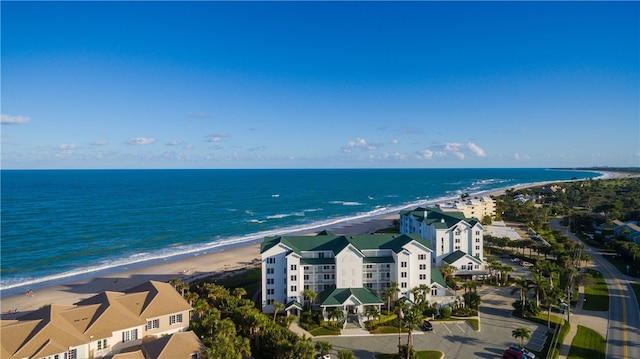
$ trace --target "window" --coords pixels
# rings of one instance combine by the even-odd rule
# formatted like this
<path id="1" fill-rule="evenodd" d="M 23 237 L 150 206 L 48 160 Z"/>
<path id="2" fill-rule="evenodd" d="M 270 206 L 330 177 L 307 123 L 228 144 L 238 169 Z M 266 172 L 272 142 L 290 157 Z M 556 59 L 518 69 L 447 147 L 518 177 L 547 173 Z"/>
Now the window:
<path id="1" fill-rule="evenodd" d="M 182 314 L 178 314 L 176 315 L 171 315 L 169 318 L 169 324 L 172 325 L 176 324 L 177 323 L 182 323 Z"/>
<path id="2" fill-rule="evenodd" d="M 461 232 L 458 228 L 455 232 L 455 236 L 456 234 L 457 236 L 461 234 Z"/>
<path id="3" fill-rule="evenodd" d="M 303 287 L 305 291 L 306 290 L 310 289 L 310 286 L 307 284 L 306 283 Z"/>
<path id="4" fill-rule="evenodd" d="M 441 248 L 441 252 L 444 252 L 444 245 L 442 245 Z"/>
<path id="5" fill-rule="evenodd" d="M 274 274 L 274 268 L 267 268 L 267 274 Z"/>
<path id="6" fill-rule="evenodd" d="M 297 275 L 291 275 L 291 281 L 296 281 L 297 279 Z"/>
<path id="7" fill-rule="evenodd" d="M 269 288 L 268 290 L 267 288 L 267 295 L 274 295 L 274 290 L 273 288 Z"/>
<path id="8" fill-rule="evenodd" d="M 426 270 L 426 264 L 420 264 L 419 267 L 420 270 Z"/>
<path id="9" fill-rule="evenodd" d="M 303 277 L 303 279 L 306 280 L 304 281 L 309 280 L 309 275 L 306 275 L 306 273 Z"/>
<path id="10" fill-rule="evenodd" d="M 476 235 L 480 235 L 480 231 L 476 231 L 475 233 Z"/>
<path id="11" fill-rule="evenodd" d="M 122 341 L 125 342 L 137 340 L 138 336 L 138 334 L 137 329 L 133 329 L 131 330 L 123 331 L 122 336 Z"/>
<path id="12" fill-rule="evenodd" d="M 374 267 L 370 264 L 367 264 L 366 267 L 366 269 L 371 269 Z"/>
<path id="13" fill-rule="evenodd" d="M 274 283 L 274 279 L 272 278 L 267 278 L 267 284 L 270 285 L 268 284 L 273 285 Z"/>
<path id="14" fill-rule="evenodd" d="M 102 350 L 107 348 L 107 339 L 97 340 L 97 350 Z"/>
<path id="15" fill-rule="evenodd" d="M 303 268 L 305 271 L 310 270 L 310 267 L 308 266 L 304 266 Z"/>
<path id="16" fill-rule="evenodd" d="M 407 267 L 407 263 L 408 262 L 405 261 L 401 262 L 401 266 L 402 268 L 406 268 Z"/>
<path id="17" fill-rule="evenodd" d="M 460 238 L 456 238 L 455 241 L 455 243 L 460 243 Z"/>
<path id="18" fill-rule="evenodd" d="M 480 250 L 480 246 L 475 246 L 476 251 L 477 250 Z"/>
<path id="19" fill-rule="evenodd" d="M 401 276 L 402 278 L 406 278 L 407 276 L 407 272 L 401 272 Z"/>
<path id="20" fill-rule="evenodd" d="M 455 246 L 454 248 L 455 250 L 459 250 L 460 248 L 460 246 Z"/>
<path id="21" fill-rule="evenodd" d="M 325 253 L 322 252 L 318 254 L 318 258 L 325 258 Z"/>
<path id="22" fill-rule="evenodd" d="M 461 265 L 461 270 L 466 270 L 466 265 Z"/>
<path id="23" fill-rule="evenodd" d="M 328 274 L 324 274 L 324 276 L 323 276 L 325 280 L 329 280 L 330 279 L 330 275 Z"/>
<path id="24" fill-rule="evenodd" d="M 406 282 L 402 282 L 401 284 L 401 288 L 407 288 L 407 283 Z"/>
<path id="25" fill-rule="evenodd" d="M 153 319 L 155 320 L 147 321 L 146 327 L 146 330 L 149 330 L 159 328 L 159 319 Z"/>
<path id="26" fill-rule="evenodd" d="M 433 296 L 437 296 L 437 289 L 438 288 L 434 287 L 432 288 L 431 289 L 431 295 Z"/>
<path id="27" fill-rule="evenodd" d="M 419 277 L 420 280 L 426 280 L 426 274 L 420 274 Z"/>
<path id="28" fill-rule="evenodd" d="M 297 265 L 295 264 L 291 264 L 290 267 L 292 271 L 298 270 L 297 269 Z"/>
<path id="29" fill-rule="evenodd" d="M 475 269 L 479 269 L 479 265 L 475 265 L 474 267 Z"/>
<path id="30" fill-rule="evenodd" d="M 331 269 L 330 266 L 327 265 L 323 266 L 324 271 L 325 270 L 327 270 Z"/>
<path id="31" fill-rule="evenodd" d="M 476 238 L 475 241 L 476 243 L 480 243 L 480 238 Z"/>
<path id="32" fill-rule="evenodd" d="M 275 262 L 275 258 L 274 257 L 271 257 L 267 258 L 267 263 L 272 264 L 276 263 Z"/>
<path id="33" fill-rule="evenodd" d="M 293 285 L 295 286 L 291 286 L 291 290 L 292 292 L 296 292 L 297 290 L 297 286 Z"/>
<path id="34" fill-rule="evenodd" d="M 267 300 L 266 304 L 268 305 L 272 305 L 274 301 L 274 299 L 267 299 Z"/>
<path id="35" fill-rule="evenodd" d="M 418 257 L 419 260 L 426 260 L 426 255 L 424 254 L 419 254 Z"/>
<path id="36" fill-rule="evenodd" d="M 65 358 L 70 359 L 76 359 L 77 357 L 77 349 L 72 349 L 65 353 Z"/>
<path id="37" fill-rule="evenodd" d="M 366 273 L 366 278 L 370 279 L 373 278 L 373 273 Z"/>

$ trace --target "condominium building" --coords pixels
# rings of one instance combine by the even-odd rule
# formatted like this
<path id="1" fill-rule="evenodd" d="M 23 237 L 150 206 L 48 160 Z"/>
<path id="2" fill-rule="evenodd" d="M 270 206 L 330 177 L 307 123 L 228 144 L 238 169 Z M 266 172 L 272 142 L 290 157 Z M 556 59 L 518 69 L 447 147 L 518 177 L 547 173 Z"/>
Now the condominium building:
<path id="1" fill-rule="evenodd" d="M 475 218 L 466 217 L 462 212 L 450 212 L 435 208 L 419 207 L 413 210 L 403 211 L 400 215 L 400 232 L 407 234 L 418 234 L 422 240 L 427 241 L 433 250 L 432 265 L 439 267 L 445 264 L 453 265 L 457 268 L 456 275 L 476 275 L 485 274 L 483 262 L 483 225 Z"/>
<path id="2" fill-rule="evenodd" d="M 382 293 L 394 282 L 398 283 L 400 295 L 410 298 L 410 289 L 423 285 L 431 289 L 432 300 L 439 296 L 441 300 L 449 294 L 439 272 L 432 279 L 431 260 L 432 250 L 429 242 L 414 234 L 337 235 L 327 232 L 322 232 L 315 236 L 279 236 L 266 238 L 261 246 L 262 268 L 262 311 L 269 313 L 274 312 L 273 301 L 285 304 L 285 309 L 302 308 L 304 290 L 309 289 L 317 293 L 316 304 L 325 314 L 327 309 L 336 307 L 350 313 L 362 313 L 366 305 L 374 305 L 379 307 L 383 304 Z"/>
<path id="3" fill-rule="evenodd" d="M 446 212 L 462 212 L 465 217 L 482 219 L 487 215 L 494 219 L 495 215 L 495 202 L 490 196 L 479 197 L 468 198 L 453 201 L 436 204 L 436 207 Z"/>
<path id="4" fill-rule="evenodd" d="M 52 304 L 18 317 L 14 320 L 0 320 L 0 341 L 1 345 L 0 358 L 36 358 L 59 359 L 96 358 L 111 356 L 125 349 L 141 345 L 143 337 L 159 337 L 188 330 L 189 324 L 189 313 L 192 308 L 170 284 L 151 281 L 122 292 L 104 292 L 83 300 L 73 305 Z"/>

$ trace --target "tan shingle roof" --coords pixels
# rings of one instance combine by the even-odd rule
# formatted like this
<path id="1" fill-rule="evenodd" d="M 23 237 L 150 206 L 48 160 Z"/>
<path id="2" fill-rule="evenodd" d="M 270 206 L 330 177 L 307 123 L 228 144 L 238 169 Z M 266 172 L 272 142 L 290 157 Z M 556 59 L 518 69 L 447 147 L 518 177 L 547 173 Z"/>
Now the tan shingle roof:
<path id="1" fill-rule="evenodd" d="M 175 333 L 169 336 L 165 336 L 153 341 L 147 342 L 142 344 L 142 349 L 147 358 L 163 359 L 190 358 L 192 354 L 202 352 L 205 348 L 204 346 L 198 338 L 192 331 Z"/>
<path id="2" fill-rule="evenodd" d="M 191 310 L 192 308 L 173 287 L 168 283 L 154 281 L 150 281 L 127 290 L 127 293 L 146 293 L 143 305 L 138 315 L 143 318 L 155 318 L 169 313 L 173 313 Z M 138 307 L 132 307 L 131 310 L 138 310 Z"/>
<path id="3" fill-rule="evenodd" d="M 139 317 L 121 303 L 121 299 L 125 294 L 118 292 L 104 292 L 77 303 L 80 306 L 90 306 L 96 310 L 88 326 L 84 329 L 84 333 L 88 336 L 93 336 L 95 339 L 111 337 L 113 331 L 129 328 L 145 324 L 145 319 Z M 72 313 L 75 315 L 79 314 L 83 311 L 79 310 L 78 313 Z"/>

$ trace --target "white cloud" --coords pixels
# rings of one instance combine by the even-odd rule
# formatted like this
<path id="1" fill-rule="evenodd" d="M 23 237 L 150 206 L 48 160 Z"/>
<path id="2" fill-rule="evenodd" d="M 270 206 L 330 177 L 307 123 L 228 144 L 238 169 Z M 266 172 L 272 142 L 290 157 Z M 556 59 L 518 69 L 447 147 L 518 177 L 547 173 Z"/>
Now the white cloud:
<path id="1" fill-rule="evenodd" d="M 75 144 L 62 144 L 58 147 L 59 150 L 68 151 L 66 150 L 71 150 L 76 148 Z"/>
<path id="2" fill-rule="evenodd" d="M 207 136 L 206 142 L 220 142 L 224 139 L 222 138 L 228 137 L 228 135 L 221 133 L 219 134 L 212 134 Z"/>
<path id="3" fill-rule="evenodd" d="M 15 116 L 4 114 L 3 113 L 0 117 L 0 123 L 8 125 L 23 124 L 30 122 L 30 118 L 25 116 L 20 116 L 22 115 Z"/>
<path id="4" fill-rule="evenodd" d="M 486 155 L 483 149 L 474 143 L 470 142 L 468 143 L 448 143 L 441 145 L 435 145 L 418 152 L 416 156 L 420 159 L 451 159 L 464 160 L 466 156 L 477 157 L 485 157 Z"/>
<path id="5" fill-rule="evenodd" d="M 108 144 L 108 143 L 110 143 L 105 140 L 99 140 L 91 142 L 92 145 L 95 146 L 104 146 Z"/>
<path id="6" fill-rule="evenodd" d="M 343 153 L 350 153 L 354 149 L 358 149 L 364 151 L 374 151 L 380 148 L 383 145 L 380 143 L 367 143 L 366 139 L 361 138 L 357 138 L 357 139 L 352 141 L 348 141 L 346 146 L 343 146 L 341 149 Z"/>
<path id="7" fill-rule="evenodd" d="M 139 137 L 135 138 L 130 138 L 127 142 L 127 144 L 134 145 L 146 145 L 154 143 L 156 140 L 153 138 L 142 137 Z"/>
<path id="8" fill-rule="evenodd" d="M 187 149 L 188 150 L 193 149 L 194 146 L 190 143 L 188 144 L 186 144 L 183 148 L 183 149 Z"/>
<path id="9" fill-rule="evenodd" d="M 514 159 L 517 160 L 526 160 L 530 158 L 527 154 L 521 154 L 516 152 L 514 155 Z"/>

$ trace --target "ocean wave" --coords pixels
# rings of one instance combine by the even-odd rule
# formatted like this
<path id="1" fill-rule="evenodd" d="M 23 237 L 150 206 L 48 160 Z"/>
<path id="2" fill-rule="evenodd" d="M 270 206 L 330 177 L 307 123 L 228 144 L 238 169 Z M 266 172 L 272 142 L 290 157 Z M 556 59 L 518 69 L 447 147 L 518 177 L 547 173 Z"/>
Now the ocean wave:
<path id="1" fill-rule="evenodd" d="M 331 201 L 328 203 L 333 204 L 340 204 L 346 206 L 362 206 L 363 204 L 359 202 L 351 201 Z"/>

